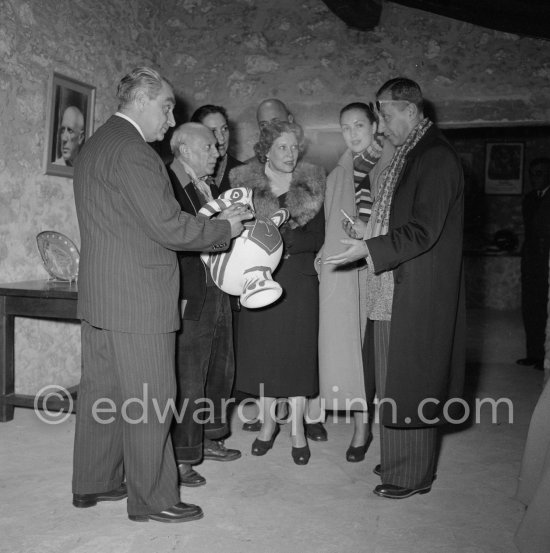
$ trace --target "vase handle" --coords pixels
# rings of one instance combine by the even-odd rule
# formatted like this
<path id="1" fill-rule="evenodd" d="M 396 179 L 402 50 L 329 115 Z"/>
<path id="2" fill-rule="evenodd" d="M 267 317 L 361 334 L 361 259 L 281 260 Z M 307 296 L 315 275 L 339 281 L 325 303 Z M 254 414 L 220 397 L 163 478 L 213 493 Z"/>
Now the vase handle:
<path id="1" fill-rule="evenodd" d="M 224 192 L 216 199 L 210 201 L 203 206 L 201 208 L 198 213 L 206 216 L 210 218 L 231 205 L 237 203 L 241 203 L 244 205 L 249 205 L 253 211 L 252 193 L 252 189 L 245 187 L 236 187 L 228 190 Z"/>

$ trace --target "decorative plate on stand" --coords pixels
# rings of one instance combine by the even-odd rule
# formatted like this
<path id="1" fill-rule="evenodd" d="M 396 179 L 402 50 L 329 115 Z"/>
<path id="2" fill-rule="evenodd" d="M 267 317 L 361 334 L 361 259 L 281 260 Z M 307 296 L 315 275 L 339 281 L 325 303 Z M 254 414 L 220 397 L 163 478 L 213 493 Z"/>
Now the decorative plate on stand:
<path id="1" fill-rule="evenodd" d="M 52 231 L 43 231 L 37 235 L 37 245 L 46 271 L 54 278 L 59 280 L 72 282 L 77 280 L 79 267 L 79 251 L 75 244 L 66 236 L 58 232 Z"/>

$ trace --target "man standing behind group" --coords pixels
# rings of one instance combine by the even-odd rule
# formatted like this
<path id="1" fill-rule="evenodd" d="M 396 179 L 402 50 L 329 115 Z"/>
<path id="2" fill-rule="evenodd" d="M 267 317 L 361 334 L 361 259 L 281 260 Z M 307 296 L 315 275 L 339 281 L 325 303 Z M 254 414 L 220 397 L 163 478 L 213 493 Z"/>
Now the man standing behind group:
<path id="1" fill-rule="evenodd" d="M 229 174 L 232 169 L 243 164 L 228 152 L 230 136 L 229 122 L 227 113 L 224 107 L 208 104 L 198 107 L 191 117 L 191 122 L 201 123 L 207 127 L 213 132 L 217 142 L 217 147 L 219 155 L 213 177 L 220 194 L 224 192 L 230 188 Z M 238 321 L 238 317 L 240 309 L 240 302 L 238 296 L 232 296 L 230 299 L 232 310 L 233 344 L 237 344 Z"/>
<path id="2" fill-rule="evenodd" d="M 224 107 L 207 104 L 200 107 L 194 112 L 191 118 L 191 122 L 201 123 L 213 132 L 217 142 L 217 147 L 219 155 L 214 175 L 215 183 L 220 193 L 222 193 L 230 188 L 229 175 L 230 171 L 235 167 L 243 164 L 228 152 L 230 133 L 227 113 Z"/>
<path id="3" fill-rule="evenodd" d="M 84 146 L 75 164 L 74 191 L 81 238 L 78 315 L 82 322 L 82 373 L 79 391 L 74 450 L 73 503 L 76 507 L 92 507 L 99 501 L 117 500 L 128 496 L 128 517 L 134 521 L 185 522 L 203 517 L 200 507 L 180 502 L 177 471 L 169 431 L 171 420 L 170 403 L 175 396 L 175 332 L 180 325 L 177 301 L 179 282 L 176 249 L 219 251 L 228 247 L 231 238 L 242 232 L 242 220 L 251 218 L 243 207 L 228 208 L 219 216 L 225 220 L 211 221 L 195 218 L 182 212 L 175 198 L 162 160 L 147 143 L 162 139 L 168 128 L 174 126 L 173 110 L 175 102 L 172 86 L 154 70 L 141 66 L 122 78 L 117 88 L 118 112 L 107 121 Z"/>
<path id="4" fill-rule="evenodd" d="M 256 115 L 258 127 L 261 129 L 263 127 L 267 124 L 278 121 L 287 121 L 291 123 L 295 120 L 293 115 L 281 100 L 274 98 L 264 100 L 260 103 L 257 109 Z"/>
<path id="5" fill-rule="evenodd" d="M 374 493 L 385 498 L 399 499 L 430 491 L 434 477 L 438 426 L 455 419 L 445 420 L 447 401 L 461 396 L 464 371 L 464 298 L 462 280 L 463 178 L 460 160 L 438 129 L 423 113 L 423 97 L 418 83 L 405 78 L 396 78 L 385 83 L 377 93 L 377 108 L 380 116 L 379 129 L 396 148 L 386 178 L 378 191 L 366 231 L 358 223 L 345 225 L 349 232 L 367 240 L 343 239 L 349 247 L 345 252 L 327 258 L 327 262 L 342 264 L 366 258 L 371 272 L 367 293 L 368 316 L 373 320 L 376 389 L 379 399 L 387 401 L 380 408 L 381 465 L 374 468 L 383 483 L 375 488 Z"/>
<path id="6" fill-rule="evenodd" d="M 545 341 L 548 313 L 549 269 L 550 237 L 550 158 L 536 158 L 529 165 L 529 178 L 533 190 L 526 195 L 523 201 L 522 208 L 524 227 L 524 241 L 522 249 L 521 268 L 522 311 L 526 340 L 526 357 L 517 360 L 518 365 L 531 366 L 538 370 L 543 370 L 543 366 L 545 354 Z"/>
<path id="7" fill-rule="evenodd" d="M 191 467 L 203 459 L 231 461 L 241 457 L 240 451 L 226 448 L 221 440 L 229 434 L 226 406 L 231 394 L 235 370 L 232 329 L 232 317 L 229 296 L 218 288 L 202 262 L 198 253 L 180 252 L 178 256 L 180 265 L 181 285 L 180 291 L 182 326 L 176 337 L 176 370 L 178 389 L 178 413 L 183 413 L 181 420 L 173 423 L 172 436 L 181 484 L 192 487 L 206 484 L 206 479 Z M 174 159 L 169 168 L 169 174 L 176 198 L 184 211 L 196 216 L 202 205 L 219 196 L 219 190 L 212 177 L 219 157 L 216 138 L 211 130 L 199 123 L 186 123 L 177 128 L 172 135 L 170 144 Z M 200 413 L 209 408 L 202 422 Z M 204 403 L 205 397 L 210 402 L 208 406 Z"/>

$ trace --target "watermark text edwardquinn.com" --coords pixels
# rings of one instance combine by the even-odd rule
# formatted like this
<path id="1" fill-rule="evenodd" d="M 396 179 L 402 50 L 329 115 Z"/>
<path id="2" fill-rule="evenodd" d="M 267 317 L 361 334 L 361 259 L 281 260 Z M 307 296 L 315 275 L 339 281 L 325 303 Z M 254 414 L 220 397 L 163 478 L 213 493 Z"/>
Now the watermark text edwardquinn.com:
<path id="1" fill-rule="evenodd" d="M 223 399 L 217 407 L 210 398 L 200 398 L 192 402 L 185 398 L 180 409 L 172 397 L 163 403 L 150 396 L 148 383 L 143 383 L 141 396 L 127 399 L 119 405 L 113 400 L 107 397 L 97 399 L 92 405 L 92 416 L 98 424 L 111 424 L 119 417 L 128 424 L 147 424 L 152 416 L 159 422 L 164 423 L 172 419 L 180 423 L 188 409 L 193 409 L 193 420 L 200 424 L 213 422 L 216 416 L 221 417 L 223 423 L 227 422 L 227 414 L 231 412 L 230 406 L 236 403 L 235 398 Z M 514 407 L 511 398 L 486 398 L 475 398 L 473 405 L 460 398 L 451 398 L 443 404 L 437 398 L 425 398 L 418 405 L 418 420 L 427 425 L 445 423 L 458 425 L 464 423 L 472 417 L 475 424 L 488 420 L 493 424 L 504 422 L 512 424 L 514 420 Z M 39 418 L 49 424 L 59 424 L 69 417 L 73 408 L 73 400 L 68 390 L 59 385 L 49 385 L 41 389 L 34 398 L 34 410 Z M 344 413 L 346 423 L 351 421 L 353 410 L 368 411 L 367 404 L 363 398 L 346 398 L 344 402 L 337 399 L 328 402 L 321 398 L 321 414 L 331 410 L 334 424 L 341 421 Z M 375 400 L 374 422 L 378 424 L 380 408 L 391 410 L 391 422 L 396 423 L 398 416 L 398 406 L 392 398 L 385 398 L 379 401 Z M 237 416 L 243 423 L 251 420 L 244 412 L 249 405 L 262 406 L 263 383 L 260 387 L 260 398 L 247 398 L 237 404 Z M 70 404 L 67 411 L 52 410 L 47 406 L 50 398 L 63 399 Z M 286 422 L 290 419 L 291 403 L 286 399 L 280 399 L 278 403 L 286 402 L 289 408 L 287 417 L 278 420 L 275 402 L 271 407 L 271 416 L 280 423 Z M 426 410 L 433 412 L 433 407 L 439 407 L 438 412 L 442 414 L 437 417 L 430 417 L 425 414 Z M 322 419 L 312 419 L 306 416 L 306 423 L 318 422 Z M 409 423 L 411 419 L 404 418 L 405 425 Z M 337 392 L 338 388 L 334 386 L 333 391 Z M 460 412 L 460 416 L 456 417 L 456 412 Z"/>

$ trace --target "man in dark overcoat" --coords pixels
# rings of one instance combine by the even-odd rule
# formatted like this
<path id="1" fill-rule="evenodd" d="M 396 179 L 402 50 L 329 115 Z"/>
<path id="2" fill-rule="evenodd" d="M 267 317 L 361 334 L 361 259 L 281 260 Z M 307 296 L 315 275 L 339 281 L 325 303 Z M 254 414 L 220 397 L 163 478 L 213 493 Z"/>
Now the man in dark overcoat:
<path id="1" fill-rule="evenodd" d="M 374 469 L 383 482 L 373 490 L 379 496 L 396 499 L 430 491 L 435 472 L 437 427 L 443 424 L 457 422 L 456 407 L 460 407 L 464 370 L 465 315 L 462 270 L 463 199 L 464 184 L 461 165 L 458 156 L 433 123 L 424 117 L 422 92 L 416 82 L 398 77 L 385 83 L 377 93 L 377 106 L 380 118 L 379 128 L 396 148 L 384 186 L 387 194 L 378 198 L 389 215 L 384 233 L 365 240 L 344 239 L 347 250 L 326 260 L 330 263 L 343 264 L 365 257 L 376 276 L 389 271 L 393 273 L 386 290 L 391 314 L 388 320 L 375 321 L 374 342 L 376 388 L 379 399 L 384 401 L 380 412 L 381 464 Z"/>
<path id="2" fill-rule="evenodd" d="M 545 341 L 548 307 L 550 234 L 550 158 L 537 158 L 530 163 L 529 170 L 530 183 L 533 189 L 525 195 L 522 206 L 522 210 L 524 225 L 524 240 L 522 249 L 521 268 L 522 302 L 522 310 L 526 341 L 526 357 L 516 361 L 520 365 L 532 366 L 539 370 L 543 370 L 543 362 L 545 355 Z"/>

